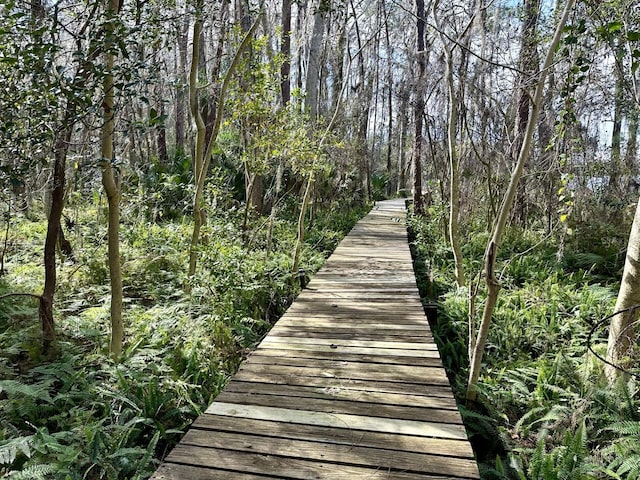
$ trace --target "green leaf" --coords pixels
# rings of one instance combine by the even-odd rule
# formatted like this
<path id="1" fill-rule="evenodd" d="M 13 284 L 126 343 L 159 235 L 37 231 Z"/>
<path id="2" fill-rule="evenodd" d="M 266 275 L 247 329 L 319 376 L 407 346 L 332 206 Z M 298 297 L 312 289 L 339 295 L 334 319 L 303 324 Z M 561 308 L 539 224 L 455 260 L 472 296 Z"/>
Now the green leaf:
<path id="1" fill-rule="evenodd" d="M 630 31 L 627 33 L 627 37 L 628 41 L 632 42 L 639 41 L 640 39 L 640 31 Z"/>
<path id="2" fill-rule="evenodd" d="M 618 21 L 614 21 L 612 22 L 611 22 L 606 26 L 608 33 L 615 33 L 620 32 L 623 26 L 622 22 Z"/>

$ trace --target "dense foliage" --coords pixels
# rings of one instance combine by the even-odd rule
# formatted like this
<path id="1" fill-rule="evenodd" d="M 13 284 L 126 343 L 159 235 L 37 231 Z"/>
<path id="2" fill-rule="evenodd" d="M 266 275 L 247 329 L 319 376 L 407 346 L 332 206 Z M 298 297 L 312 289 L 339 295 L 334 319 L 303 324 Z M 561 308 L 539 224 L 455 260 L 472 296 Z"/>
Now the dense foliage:
<path id="1" fill-rule="evenodd" d="M 506 236 L 500 261 L 502 290 L 490 333 L 477 403 L 464 406 L 468 364 L 467 348 L 469 335 L 469 289 L 455 287 L 451 252 L 444 239 L 445 209 L 440 205 L 433 205 L 425 219 L 413 217 L 411 221 L 422 294 L 427 300 L 438 302 L 438 321 L 433 327 L 442 357 L 461 405 L 461 410 L 481 466 L 483 479 L 631 479 L 640 476 L 640 397 L 635 379 L 622 379 L 612 390 L 604 375 L 604 365 L 588 349 L 588 337 L 599 321 L 611 314 L 619 284 L 625 246 L 624 231 L 630 226 L 630 218 L 615 227 L 606 221 L 593 225 L 576 225 L 571 235 L 549 234 L 543 230 L 511 228 Z M 468 235 L 472 239 L 463 246 L 468 269 L 477 271 L 487 237 L 482 226 L 470 225 Z M 592 348 L 601 353 L 607 348 L 603 329 L 595 329 Z M 607 238 L 606 246 L 592 234 L 597 227 L 615 229 Z"/>

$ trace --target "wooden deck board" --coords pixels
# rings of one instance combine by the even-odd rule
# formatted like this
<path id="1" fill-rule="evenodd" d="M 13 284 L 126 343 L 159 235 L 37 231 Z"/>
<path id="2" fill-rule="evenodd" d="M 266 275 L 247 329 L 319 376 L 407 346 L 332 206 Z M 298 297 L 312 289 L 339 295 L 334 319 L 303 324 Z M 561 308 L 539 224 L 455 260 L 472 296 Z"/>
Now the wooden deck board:
<path id="1" fill-rule="evenodd" d="M 361 479 L 435 480 L 479 478 L 478 469 L 418 295 L 407 238 L 403 201 L 381 202 L 353 229 L 255 351 L 249 355 L 227 387 L 192 426 L 179 445 L 168 456 L 151 480 Z"/>

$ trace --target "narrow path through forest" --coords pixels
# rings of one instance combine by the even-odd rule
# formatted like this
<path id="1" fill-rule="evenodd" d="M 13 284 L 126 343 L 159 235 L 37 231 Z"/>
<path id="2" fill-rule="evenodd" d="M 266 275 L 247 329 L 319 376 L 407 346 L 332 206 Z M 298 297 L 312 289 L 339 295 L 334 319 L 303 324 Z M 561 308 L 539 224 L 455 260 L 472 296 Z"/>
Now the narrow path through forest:
<path id="1" fill-rule="evenodd" d="M 371 212 L 357 224 L 251 356 L 242 365 L 230 383 L 192 427 L 155 474 L 154 480 L 219 479 L 418 479 L 479 478 L 478 470 L 456 404 L 419 298 L 407 237 L 404 200 L 378 202 Z"/>

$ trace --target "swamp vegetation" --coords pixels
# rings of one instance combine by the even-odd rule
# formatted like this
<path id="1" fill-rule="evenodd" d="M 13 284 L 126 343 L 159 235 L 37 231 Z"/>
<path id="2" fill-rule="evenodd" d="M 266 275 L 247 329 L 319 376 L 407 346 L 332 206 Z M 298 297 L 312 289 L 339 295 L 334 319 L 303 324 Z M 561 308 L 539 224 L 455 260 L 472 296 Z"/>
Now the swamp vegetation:
<path id="1" fill-rule="evenodd" d="M 637 0 L 410 1 L 368 0 L 255 1 L 153 0 L 0 0 L 0 476 L 8 479 L 111 480 L 147 478 L 191 422 L 211 402 L 249 350 L 258 343 L 340 239 L 377 198 L 414 197 L 410 224 L 423 299 L 439 309 L 433 328 L 486 479 L 640 479 L 640 402 L 635 309 L 610 321 L 621 283 L 640 296 L 640 283 L 628 274 L 637 263 L 639 231 L 630 236 L 640 189 L 638 147 L 640 116 L 640 10 Z M 626 370 L 606 368 L 603 359 Z"/>

